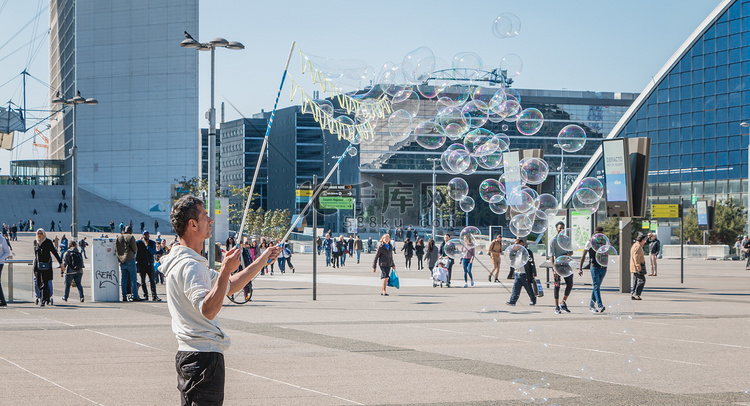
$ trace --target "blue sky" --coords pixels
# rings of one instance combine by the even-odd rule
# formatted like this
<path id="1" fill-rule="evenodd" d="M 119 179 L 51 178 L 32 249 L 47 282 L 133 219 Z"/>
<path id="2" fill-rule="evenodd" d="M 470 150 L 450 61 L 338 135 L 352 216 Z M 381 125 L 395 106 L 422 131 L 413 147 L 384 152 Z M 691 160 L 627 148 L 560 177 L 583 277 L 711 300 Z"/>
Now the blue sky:
<path id="1" fill-rule="evenodd" d="M 377 68 L 387 61 L 400 62 L 406 53 L 421 46 L 429 46 L 436 55 L 448 61 L 458 52 L 479 53 L 488 71 L 497 66 L 506 53 L 521 55 L 525 67 L 513 86 L 521 88 L 640 92 L 673 53 L 718 4 L 719 0 L 509 0 L 502 1 L 472 0 L 437 1 L 433 0 L 381 0 L 374 2 L 331 0 L 317 1 L 281 1 L 203 0 L 200 6 L 200 32 L 195 36 L 203 42 L 218 36 L 243 42 L 247 48 L 242 51 L 218 50 L 216 56 L 216 106 L 227 99 L 245 116 L 272 108 L 291 43 L 295 40 L 306 53 L 340 59 L 360 59 Z M 9 99 L 20 105 L 20 72 L 28 65 L 29 73 L 48 83 L 48 36 L 39 36 L 49 25 L 48 9 L 44 11 L 38 23 L 31 23 L 15 38 L 9 39 L 36 15 L 39 6 L 48 8 L 48 0 L 0 0 L 0 85 L 10 82 L 0 88 L 0 105 L 6 106 Z M 511 12 L 520 18 L 523 27 L 517 37 L 504 39 L 494 37 L 491 30 L 492 21 L 502 12 Z M 210 53 L 200 53 L 200 124 L 207 127 L 202 113 L 209 108 Z M 0 174 L 9 174 L 9 159 L 28 159 L 44 155 L 32 149 L 29 141 L 17 152 L 0 151 Z M 49 107 L 45 86 L 32 79 L 28 87 L 28 107 L 44 109 Z M 289 105 L 289 88 L 285 86 L 280 103 L 281 107 Z M 29 65 L 32 54 L 27 43 L 42 45 Z M 296 79 L 304 79 L 293 62 L 289 73 Z M 227 121 L 241 116 L 227 105 Z"/>

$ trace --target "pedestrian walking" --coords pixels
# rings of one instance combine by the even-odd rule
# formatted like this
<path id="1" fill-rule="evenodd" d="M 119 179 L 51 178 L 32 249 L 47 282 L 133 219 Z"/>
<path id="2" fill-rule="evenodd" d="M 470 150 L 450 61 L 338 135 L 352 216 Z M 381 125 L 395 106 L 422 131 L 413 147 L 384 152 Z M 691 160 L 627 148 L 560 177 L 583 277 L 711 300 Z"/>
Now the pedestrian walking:
<path id="1" fill-rule="evenodd" d="M 31 192 L 31 196 L 33 200 L 35 197 L 35 189 L 32 188 Z"/>
<path id="2" fill-rule="evenodd" d="M 645 286 L 645 277 L 647 272 L 646 269 L 645 258 L 643 250 L 646 240 L 644 235 L 639 235 L 636 239 L 636 243 L 632 246 L 630 254 L 631 258 L 630 271 L 633 275 L 633 284 L 631 288 L 631 300 L 641 300 L 641 294 Z"/>
<path id="3" fill-rule="evenodd" d="M 34 242 L 35 259 L 33 268 L 36 281 L 36 285 L 39 291 L 38 299 L 42 308 L 46 304 L 52 304 L 52 293 L 50 288 L 53 277 L 52 266 L 52 257 L 54 256 L 60 266 L 62 265 L 62 260 L 53 242 L 48 239 L 44 230 L 39 228 L 36 233 L 36 238 Z"/>
<path id="4" fill-rule="evenodd" d="M 586 243 L 579 267 L 579 276 L 582 276 L 583 272 L 583 264 L 588 254 L 592 282 L 592 292 L 589 309 L 593 313 L 600 313 L 605 311 L 601 296 L 601 285 L 607 271 L 607 264 L 600 263 L 595 251 L 591 239 Z M 599 234 L 604 232 L 603 227 L 599 226 L 595 230 L 595 234 Z"/>
<path id="5" fill-rule="evenodd" d="M 445 251 L 445 247 L 447 243 L 451 237 L 450 233 L 446 233 L 444 236 L 444 240 L 440 247 L 439 254 L 441 258 L 446 258 L 447 266 L 446 265 L 448 275 L 447 280 L 446 287 L 449 288 L 451 287 L 452 269 L 454 262 L 453 258 L 449 257 Z"/>
<path id="6" fill-rule="evenodd" d="M 423 261 L 425 246 L 424 240 L 420 238 L 416 240 L 415 247 L 415 253 L 417 260 L 418 270 L 422 270 L 424 267 Z"/>
<path id="7" fill-rule="evenodd" d="M 326 265 L 325 266 L 327 267 L 332 265 L 332 259 L 333 241 L 331 238 L 331 236 L 329 232 L 326 236 L 325 240 L 324 240 L 322 245 L 323 249 L 325 252 L 325 261 Z"/>
<path id="8" fill-rule="evenodd" d="M 216 317 L 222 308 L 225 296 L 235 294 L 244 288 L 269 261 L 274 261 L 280 249 L 270 249 L 242 270 L 235 273 L 240 265 L 241 250 L 233 247 L 225 257 L 219 272 L 208 268 L 208 261 L 200 255 L 205 240 L 210 238 L 212 219 L 208 216 L 202 201 L 191 195 L 187 195 L 174 202 L 171 213 L 171 225 L 179 237 L 180 244 L 174 246 L 169 254 L 163 258 L 163 267 L 166 280 L 168 307 L 172 320 L 172 329 L 179 343 L 175 360 L 178 388 L 182 405 L 222 404 L 224 398 L 225 366 L 223 352 L 230 346 L 230 340 L 226 332 L 220 328 Z"/>
<path id="9" fill-rule="evenodd" d="M 488 254 L 491 258 L 493 267 L 489 275 L 489 281 L 492 282 L 494 274 L 494 281 L 499 283 L 499 276 L 500 268 L 502 257 L 503 250 L 502 243 L 502 237 L 499 233 L 494 240 L 490 244 L 488 250 Z"/>
<path id="10" fill-rule="evenodd" d="M 411 264 L 411 260 L 414 254 L 414 247 L 413 243 L 408 236 L 405 240 L 403 245 L 401 251 L 404 251 L 405 261 L 405 269 L 406 269 L 410 270 Z"/>
<path id="11" fill-rule="evenodd" d="M 510 306 L 515 306 L 519 298 L 522 286 L 526 291 L 530 298 L 530 306 L 536 306 L 537 299 L 532 286 L 534 284 L 537 273 L 532 251 L 527 249 L 529 256 L 528 260 L 522 269 L 514 269 L 514 280 L 510 300 L 506 304 Z M 526 246 L 524 240 L 519 238 L 515 242 L 515 244 Z"/>
<path id="12" fill-rule="evenodd" d="M 356 237 L 354 241 L 354 251 L 356 252 L 357 264 L 359 264 L 362 251 L 363 251 L 363 242 L 358 234 L 356 234 Z"/>
<path id="13" fill-rule="evenodd" d="M 67 302 L 69 295 L 71 285 L 74 281 L 79 293 L 79 301 L 84 303 L 84 293 L 81 281 L 83 273 L 84 263 L 81 254 L 77 249 L 77 245 L 75 241 L 70 241 L 70 248 L 63 256 L 61 275 L 65 281 L 65 285 L 64 294 L 62 298 L 63 301 Z"/>
<path id="14" fill-rule="evenodd" d="M 63 234 L 59 244 L 59 251 L 61 256 L 65 256 L 64 255 L 68 249 L 68 240 L 65 234 Z"/>
<path id="15" fill-rule="evenodd" d="M 338 242 L 339 244 L 339 256 L 340 266 L 345 266 L 346 256 L 348 252 L 348 245 L 343 235 L 340 235 Z"/>
<path id="16" fill-rule="evenodd" d="M 560 314 L 563 312 L 571 313 L 567 306 L 566 302 L 572 290 L 573 284 L 573 273 L 563 278 L 556 272 L 554 272 L 554 291 L 555 313 Z M 557 233 L 550 243 L 551 256 L 553 268 L 554 269 L 556 259 L 561 256 L 570 255 L 573 253 L 562 248 L 558 242 L 558 237 L 565 227 L 564 222 L 558 222 L 556 225 L 556 231 Z M 562 279 L 564 279 L 566 286 L 562 302 L 559 301 L 559 296 Z"/>
<path id="17" fill-rule="evenodd" d="M 4 237 L 0 235 L 0 307 L 7 307 L 7 305 L 2 287 L 2 282 L 1 284 L 2 276 L 2 272 L 6 258 L 10 257 L 11 251 L 10 246 Z"/>
<path id="18" fill-rule="evenodd" d="M 55 224 L 54 219 L 51 223 L 50 230 L 52 232 L 56 231 L 55 230 Z"/>
<path id="19" fill-rule="evenodd" d="M 141 280 L 141 287 L 144 294 L 143 299 L 147 301 L 149 297 L 146 282 L 146 278 L 148 275 L 151 291 L 151 297 L 154 302 L 163 301 L 158 296 L 156 290 L 156 283 L 154 273 L 154 256 L 156 253 L 156 242 L 150 239 L 150 235 L 148 231 L 143 231 L 141 239 L 137 241 L 136 245 L 137 247 L 136 260 L 137 270 Z"/>
<path id="20" fill-rule="evenodd" d="M 376 272 L 377 268 L 380 267 L 381 273 L 380 277 L 381 279 L 381 296 L 388 296 L 386 289 L 391 269 L 395 270 L 395 263 L 393 255 L 394 247 L 389 234 L 384 234 L 380 239 L 373 263 L 373 272 Z"/>
<path id="21" fill-rule="evenodd" d="M 432 279 L 434 268 L 438 262 L 439 256 L 438 248 L 435 243 L 434 239 L 430 239 L 427 244 L 425 255 L 425 257 L 427 260 L 427 264 L 430 274 L 429 278 Z"/>
<path id="22" fill-rule="evenodd" d="M 473 247 L 468 249 L 464 248 L 462 259 L 462 267 L 463 265 L 465 283 L 464 288 L 467 288 L 469 285 L 469 278 L 471 286 L 474 286 L 474 284 L 472 272 L 472 268 L 475 256 L 475 247 Z"/>

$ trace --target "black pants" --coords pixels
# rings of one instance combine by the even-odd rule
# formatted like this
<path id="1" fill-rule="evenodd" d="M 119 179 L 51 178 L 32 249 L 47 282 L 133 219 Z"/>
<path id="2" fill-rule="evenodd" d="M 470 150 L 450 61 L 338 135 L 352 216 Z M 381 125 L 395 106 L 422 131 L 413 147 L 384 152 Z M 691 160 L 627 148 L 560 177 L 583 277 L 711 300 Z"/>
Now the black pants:
<path id="1" fill-rule="evenodd" d="M 0 306 L 4 306 L 6 305 L 6 301 L 3 290 L 2 291 L 2 286 L 0 283 Z M 0 264 L 0 277 L 1 277 L 4 264 Z"/>
<path id="2" fill-rule="evenodd" d="M 411 264 L 411 256 L 405 256 L 405 268 L 410 268 Z"/>
<path id="3" fill-rule="evenodd" d="M 152 299 L 153 298 L 157 297 L 156 290 L 156 286 L 153 265 L 145 264 L 137 263 L 137 269 L 141 279 L 141 286 L 144 295 L 144 299 L 148 300 L 148 292 L 146 286 L 146 276 L 150 277 L 149 278 L 152 295 Z"/>
<path id="4" fill-rule="evenodd" d="M 423 268 L 423 256 L 421 255 L 417 255 L 417 262 L 418 270 L 424 269 Z"/>
<path id="5" fill-rule="evenodd" d="M 564 278 L 566 286 L 564 293 L 564 297 L 568 297 L 572 291 L 573 285 L 573 276 L 572 274 L 569 276 Z M 554 298 L 559 300 L 559 294 L 561 281 L 561 277 L 555 273 L 554 276 Z"/>
<path id="6" fill-rule="evenodd" d="M 178 383 L 177 387 L 181 396 L 181 406 L 222 405 L 224 397 L 225 373 L 224 354 L 215 352 L 196 352 L 178 351 L 175 357 L 175 364 L 178 377 Z"/>
<path id="7" fill-rule="evenodd" d="M 48 281 L 52 280 L 52 271 L 43 271 L 35 270 L 35 275 L 38 288 L 41 294 L 41 302 L 46 303 L 50 302 L 51 295 Z"/>
<path id="8" fill-rule="evenodd" d="M 641 275 L 637 273 L 633 273 L 633 285 L 631 288 L 631 296 L 640 296 L 645 286 L 645 275 Z M 641 269 L 645 269 L 645 264 L 641 264 Z"/>

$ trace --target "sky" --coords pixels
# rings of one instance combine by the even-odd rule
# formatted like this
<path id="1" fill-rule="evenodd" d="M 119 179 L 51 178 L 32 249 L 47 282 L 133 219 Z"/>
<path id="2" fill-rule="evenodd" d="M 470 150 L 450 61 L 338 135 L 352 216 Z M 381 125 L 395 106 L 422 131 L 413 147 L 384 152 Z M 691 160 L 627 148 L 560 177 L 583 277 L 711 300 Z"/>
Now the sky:
<path id="1" fill-rule="evenodd" d="M 523 69 L 513 85 L 517 88 L 582 90 L 639 93 L 678 48 L 718 4 L 720 0 L 428 0 L 383 0 L 368 2 L 350 0 L 290 1 L 203 0 L 199 4 L 199 33 L 190 33 L 203 43 L 217 36 L 244 43 L 246 49 L 239 51 L 220 49 L 216 52 L 216 94 L 217 120 L 221 102 L 230 102 L 236 109 L 226 103 L 226 121 L 272 109 L 292 42 L 307 54 L 336 59 L 357 59 L 377 68 L 389 61 L 400 63 L 406 53 L 423 46 L 429 47 L 436 56 L 449 62 L 459 52 L 474 52 L 481 57 L 486 71 L 496 68 L 504 55 L 512 53 L 522 57 Z M 29 115 L 42 116 L 49 108 L 47 84 L 49 80 L 49 36 L 44 34 L 49 27 L 49 0 L 0 0 L 0 106 L 7 106 L 8 101 L 21 105 L 21 73 L 25 68 L 32 75 L 27 84 L 27 107 L 38 111 Z M 210 53 L 201 51 L 199 59 L 199 114 L 201 127 L 209 126 L 202 114 L 210 107 Z M 9 175 L 10 159 L 44 158 L 44 150 L 32 146 L 32 139 L 12 152 L 0 150 L 0 175 Z M 516 14 L 522 23 L 517 37 L 500 39 L 492 35 L 492 22 L 503 12 Z M 295 54 L 278 107 L 299 104 L 300 99 L 290 102 L 289 78 L 303 84 L 308 93 L 315 89 L 309 81 L 309 75 L 301 74 L 298 59 Z M 34 132 L 16 134 L 17 142 L 29 139 Z"/>

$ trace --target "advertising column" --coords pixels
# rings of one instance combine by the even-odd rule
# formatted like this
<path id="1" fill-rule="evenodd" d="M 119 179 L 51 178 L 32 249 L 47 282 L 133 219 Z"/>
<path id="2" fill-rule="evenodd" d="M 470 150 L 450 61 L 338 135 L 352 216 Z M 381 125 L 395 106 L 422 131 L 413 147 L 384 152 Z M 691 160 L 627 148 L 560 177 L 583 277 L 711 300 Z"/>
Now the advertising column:
<path id="1" fill-rule="evenodd" d="M 115 244 L 115 239 L 111 238 L 94 238 L 91 243 L 92 253 L 92 267 L 91 284 L 93 301 L 120 301 L 119 263 L 116 255 Z"/>

